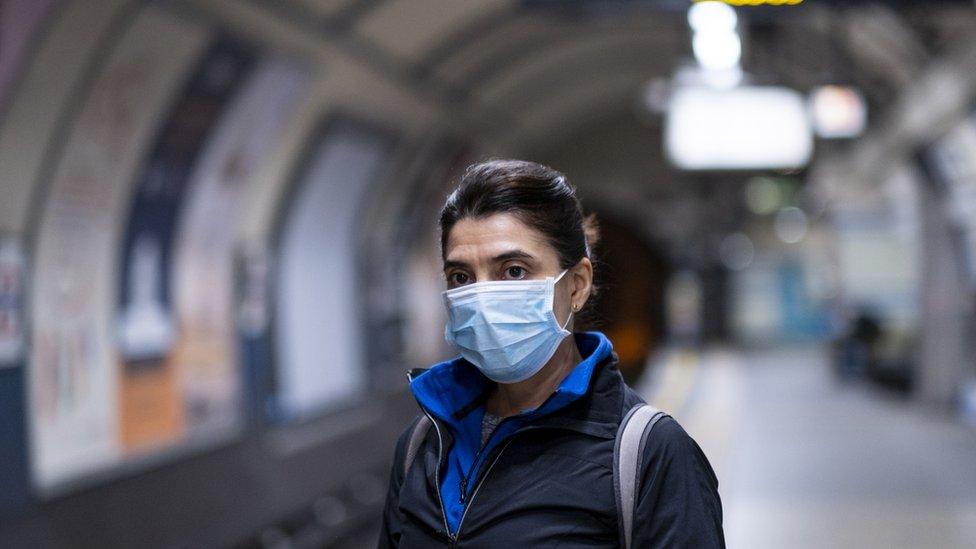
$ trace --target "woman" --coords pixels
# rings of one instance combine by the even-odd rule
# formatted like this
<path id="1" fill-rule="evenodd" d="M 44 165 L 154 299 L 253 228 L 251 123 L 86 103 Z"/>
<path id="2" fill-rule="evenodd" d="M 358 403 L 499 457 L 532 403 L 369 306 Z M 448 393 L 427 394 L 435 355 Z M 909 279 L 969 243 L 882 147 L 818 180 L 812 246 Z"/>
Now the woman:
<path id="1" fill-rule="evenodd" d="M 643 400 L 622 380 L 611 343 L 601 332 L 573 332 L 574 318 L 594 293 L 590 245 L 597 239 L 593 218 L 584 219 L 576 194 L 561 173 L 539 164 L 520 160 L 493 160 L 470 166 L 440 212 L 441 248 L 447 287 L 443 298 L 449 313 L 444 335 L 462 356 L 411 373 L 410 387 L 422 411 L 397 442 L 379 547 L 616 547 L 621 543 L 613 479 L 614 442 L 623 416 Z M 701 449 L 673 418 L 666 416 L 653 427 L 641 451 L 631 547 L 724 547 L 721 504 L 715 474 Z M 425 418 L 433 427 L 415 430 Z"/>

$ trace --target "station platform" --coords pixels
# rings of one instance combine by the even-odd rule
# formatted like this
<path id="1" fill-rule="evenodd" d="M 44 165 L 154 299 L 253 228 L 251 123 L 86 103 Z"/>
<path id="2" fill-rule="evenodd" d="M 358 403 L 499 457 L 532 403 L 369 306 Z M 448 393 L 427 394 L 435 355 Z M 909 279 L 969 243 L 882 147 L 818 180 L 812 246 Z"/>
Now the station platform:
<path id="1" fill-rule="evenodd" d="M 671 412 L 706 452 L 719 478 L 728 547 L 772 548 L 973 547 L 976 539 L 976 432 L 953 418 L 890 393 L 866 382 L 842 383 L 832 375 L 826 347 L 807 345 L 756 350 L 714 349 L 703 351 L 670 351 L 659 355 L 656 372 L 639 387 L 652 403 Z"/>

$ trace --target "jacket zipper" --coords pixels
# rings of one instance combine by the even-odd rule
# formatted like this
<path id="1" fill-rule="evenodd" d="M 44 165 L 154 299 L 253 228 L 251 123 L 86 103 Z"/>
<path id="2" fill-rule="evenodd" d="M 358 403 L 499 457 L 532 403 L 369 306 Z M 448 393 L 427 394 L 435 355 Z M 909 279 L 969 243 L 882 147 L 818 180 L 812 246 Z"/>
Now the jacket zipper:
<path id="1" fill-rule="evenodd" d="M 452 547 L 455 547 L 460 537 L 465 518 L 480 488 L 484 483 L 488 477 L 492 469 L 497 462 L 504 451 L 513 441 L 516 435 L 532 430 L 545 429 L 562 429 L 574 431 L 565 427 L 549 426 L 540 426 L 528 426 L 518 430 L 511 434 L 494 456 L 483 474 L 478 479 L 459 520 L 457 531 L 452 537 Z"/>
<path id="2" fill-rule="evenodd" d="M 441 466 L 443 445 L 441 432 L 438 424 L 424 406 L 420 406 L 424 413 L 434 426 L 438 441 L 438 457 L 437 466 L 435 469 L 435 484 L 437 487 L 436 491 L 445 533 L 450 539 L 452 546 L 456 543 L 457 537 L 451 533 L 446 516 L 445 508 L 440 491 L 439 471 Z"/>
<path id="3" fill-rule="evenodd" d="M 476 483 L 470 498 L 465 498 L 468 480 L 471 471 L 460 480 L 460 499 L 462 504 L 467 499 L 466 503 L 458 524 L 457 532 L 451 536 L 454 538 L 451 546 L 455 546 L 460 536 L 462 525 L 470 506 L 481 486 L 500 457 L 502 453 L 512 441 L 514 437 L 518 434 L 528 430 L 550 428 L 558 428 L 560 427 L 540 426 L 533 426 L 529 425 L 512 433 L 495 455 L 485 471 L 485 473 L 476 479 Z M 558 392 L 558 388 L 546 398 L 536 409 L 542 409 Z M 516 416 L 510 416 L 503 419 L 495 428 L 491 435 L 489 435 L 489 440 L 497 431 L 501 424 Z M 479 451 L 474 463 L 477 463 L 477 459 L 480 454 L 480 449 Z M 440 495 L 439 488 L 438 482 L 438 495 Z M 450 530 L 448 532 L 450 536 Z"/>
<path id="4" fill-rule="evenodd" d="M 503 452 L 511 443 L 515 436 L 526 431 L 540 429 L 566 429 L 565 427 L 549 426 L 528 426 L 513 432 L 494 456 L 483 474 L 478 479 L 459 520 L 457 532 L 452 534 L 446 517 L 445 506 L 440 491 L 439 473 L 441 464 L 443 443 L 441 433 L 438 424 L 424 406 L 420 405 L 421 409 L 434 426 L 438 440 L 438 462 L 435 474 L 436 491 L 446 535 L 447 535 L 453 548 L 457 546 L 464 520 L 475 497 Z M 461 500 L 464 502 L 467 484 L 467 477 L 461 479 Z M 555 391 L 536 409 L 541 408 L 555 396 Z M 410 382 L 413 378 L 412 371 L 407 371 L 407 377 Z M 503 419 L 503 422 L 514 415 Z"/>
<path id="5" fill-rule="evenodd" d="M 477 453 L 470 469 L 461 479 L 459 483 L 460 493 L 460 503 L 464 503 L 467 496 L 467 485 L 474 468 L 484 448 L 483 446 Z M 519 416 L 516 415 L 503 418 L 495 427 L 486 442 L 486 445 L 505 422 Z M 542 409 L 558 392 L 558 388 L 546 398 L 536 409 Z M 522 430 L 511 433 L 513 435 Z"/>
<path id="6" fill-rule="evenodd" d="M 503 424 L 514 416 L 510 416 L 502 419 L 491 433 L 488 439 L 482 447 L 477 453 L 473 461 L 471 466 L 465 475 L 463 475 L 459 482 L 460 492 L 460 503 L 465 503 L 467 496 L 467 490 L 468 482 L 471 477 L 472 473 L 476 472 L 474 469 L 477 464 L 481 454 L 488 443 L 501 426 Z"/>
<path id="7" fill-rule="evenodd" d="M 504 451 L 511 443 L 516 433 L 513 433 L 505 442 L 500 449 L 495 455 L 482 476 L 478 479 L 472 492 L 471 496 L 468 500 L 458 524 L 458 528 L 455 536 L 455 545 L 457 539 L 459 539 L 464 520 L 479 490 Z"/>

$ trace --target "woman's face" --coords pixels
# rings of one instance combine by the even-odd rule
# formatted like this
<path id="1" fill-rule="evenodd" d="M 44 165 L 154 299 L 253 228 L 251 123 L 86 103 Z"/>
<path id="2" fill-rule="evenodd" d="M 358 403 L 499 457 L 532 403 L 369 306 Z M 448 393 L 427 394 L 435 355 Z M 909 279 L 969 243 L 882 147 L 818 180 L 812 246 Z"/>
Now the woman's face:
<path id="1" fill-rule="evenodd" d="M 448 236 L 445 249 L 444 272 L 448 289 L 477 282 L 505 280 L 540 279 L 550 276 L 556 277 L 561 271 L 556 251 L 548 242 L 542 233 L 521 221 L 512 214 L 502 213 L 480 218 L 463 218 L 456 222 Z M 555 285 L 554 310 L 558 321 L 563 322 L 574 304 L 581 307 L 589 296 L 592 285 L 592 266 L 588 258 L 583 258 Z"/>

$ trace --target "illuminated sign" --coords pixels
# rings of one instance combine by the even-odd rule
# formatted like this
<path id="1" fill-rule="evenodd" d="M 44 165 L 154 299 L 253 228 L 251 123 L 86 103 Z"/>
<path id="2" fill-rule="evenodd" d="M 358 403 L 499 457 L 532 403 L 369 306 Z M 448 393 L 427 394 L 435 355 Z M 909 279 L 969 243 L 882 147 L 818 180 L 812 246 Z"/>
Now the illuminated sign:
<path id="1" fill-rule="evenodd" d="M 742 87 L 726 90 L 695 86 L 687 86 L 676 89 L 666 114 L 664 143 L 667 156 L 676 167 L 691 170 L 724 169 L 769 169 L 802 167 L 809 161 L 813 147 L 812 132 L 803 96 L 794 90 L 778 87 Z"/>
<path id="2" fill-rule="evenodd" d="M 788 6 L 801 4 L 804 0 L 692 0 L 696 4 L 710 2 L 718 2 L 738 7 L 760 6 L 764 5 L 773 6 Z"/>

